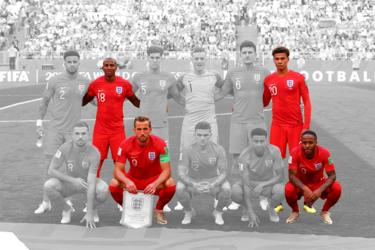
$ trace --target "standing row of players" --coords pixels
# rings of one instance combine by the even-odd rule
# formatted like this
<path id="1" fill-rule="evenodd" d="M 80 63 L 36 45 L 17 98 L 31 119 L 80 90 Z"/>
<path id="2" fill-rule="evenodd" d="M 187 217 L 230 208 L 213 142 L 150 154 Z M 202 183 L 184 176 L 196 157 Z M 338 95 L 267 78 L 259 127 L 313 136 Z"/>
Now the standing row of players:
<path id="1" fill-rule="evenodd" d="M 123 103 L 127 97 L 136 107 L 140 107 L 140 114 L 151 118 L 154 133 L 168 142 L 167 99 L 170 95 L 180 104 L 185 105 L 186 113 L 183 122 L 181 137 L 181 153 L 179 169 L 180 180 L 177 184 L 177 194 L 186 209 L 183 224 L 188 224 L 195 213 L 189 202 L 194 192 L 210 192 L 218 198 L 214 215 L 216 224 L 223 224 L 222 209 L 230 199 L 243 204 L 244 212 L 241 220 L 250 220 L 249 225 L 255 226 L 259 223 L 248 199 L 250 193 L 262 194 L 261 204 L 269 210 L 271 221 L 278 221 L 278 216 L 272 206 L 282 199 L 266 199 L 274 196 L 282 197 L 283 188 L 278 187 L 272 192 L 276 183 L 282 183 L 283 176 L 276 173 L 283 172 L 282 161 L 276 158 L 268 159 L 254 168 L 253 160 L 262 161 L 252 154 L 243 164 L 238 157 L 255 144 L 250 143 L 250 132 L 255 130 L 256 136 L 267 137 L 263 108 L 272 100 L 272 121 L 270 139 L 271 144 L 276 145 L 273 151 L 285 158 L 287 142 L 290 148 L 304 148 L 298 145 L 301 135 L 317 139 L 315 133 L 306 130 L 310 127 L 311 107 L 308 92 L 303 76 L 288 69 L 289 50 L 280 46 L 273 51 L 274 60 L 277 71 L 271 74 L 265 69 L 254 64 L 256 48 L 252 42 L 244 41 L 239 48 L 243 66 L 230 70 L 224 82 L 220 76 L 205 69 L 206 55 L 203 49 L 197 48 L 192 51 L 192 60 L 194 72 L 182 75 L 177 81 L 171 74 L 160 72 L 161 48 L 153 46 L 148 49 L 149 61 L 149 71 L 136 75 L 132 81 L 133 87 L 125 80 L 115 75 L 117 67 L 115 59 L 109 58 L 103 61 L 104 76 L 97 79 L 88 86 L 88 81 L 78 75 L 79 56 L 77 52 L 71 51 L 64 54 L 66 73 L 57 77 L 47 84 L 40 111 L 40 118 L 37 122 L 38 131 L 42 129 L 42 120 L 46 112 L 49 100 L 53 98 L 52 121 L 45 140 L 48 167 L 53 154 L 55 159 L 60 153 L 55 153 L 57 149 L 65 140 L 80 116 L 80 100 L 84 106 L 96 97 L 98 108 L 94 131 L 93 144 L 100 152 L 97 174 L 99 178 L 101 168 L 110 146 L 113 160 L 120 159 L 123 148 L 119 145 L 125 138 L 123 119 Z M 315 163 L 309 169 L 310 163 L 297 162 L 295 168 L 289 170 L 291 185 L 296 189 L 285 189 L 287 202 L 294 209 L 286 222 L 294 222 L 299 216 L 298 208 L 287 196 L 292 193 L 299 199 L 304 194 L 306 209 L 313 209 L 312 205 L 318 197 L 327 197 L 326 193 L 331 190 L 335 179 L 334 169 L 331 160 L 320 159 L 320 150 L 314 145 L 305 158 Z M 170 178 L 170 168 L 153 169 L 148 172 L 136 170 L 123 173 L 126 157 L 116 163 L 114 179 L 111 183 L 110 189 L 116 201 L 120 201 L 118 188 L 133 191 L 134 185 L 148 193 L 162 193 L 155 213 L 158 222 L 165 225 L 166 221 L 162 210 L 174 194 L 175 182 Z M 233 156 L 232 176 L 236 176 L 231 186 L 227 180 L 228 174 L 223 169 L 218 160 L 226 152 L 217 144 L 218 132 L 215 111 L 215 102 L 231 92 L 234 96 L 233 113 L 231 118 L 230 141 L 230 152 Z M 262 173 L 269 165 L 274 169 L 270 184 L 251 185 L 238 176 L 260 176 L 267 179 Z M 160 159 L 160 166 L 169 161 L 166 143 L 164 151 L 157 156 L 153 150 L 144 156 L 150 160 Z M 70 214 L 74 210 L 67 194 L 62 196 L 66 199 L 62 222 L 70 221 Z M 48 192 L 44 192 L 43 201 L 34 213 L 43 213 L 51 208 Z M 88 201 L 87 217 L 90 225 L 99 217 Z M 324 222 L 332 223 L 328 210 L 335 202 L 330 201 L 330 206 L 324 206 L 321 215 Z M 300 180 L 315 173 L 323 175 L 312 182 L 316 185 L 311 186 Z M 62 180 L 85 186 L 86 182 L 82 178 L 63 178 Z M 132 169 L 137 169 L 139 162 L 134 155 L 128 157 Z M 217 146 L 202 147 L 203 139 L 207 137 L 207 130 L 212 143 Z M 125 176 L 129 175 L 136 179 L 152 178 L 137 185 Z M 302 116 L 300 106 L 301 96 L 304 103 L 304 120 Z M 336 188 L 335 195 L 338 199 L 341 189 Z M 324 169 L 330 177 L 326 180 L 323 176 Z M 133 141 L 143 141 L 145 134 L 141 136 Z M 161 186 L 167 192 L 158 192 Z M 138 98 L 133 92 L 139 89 Z M 139 145 L 133 142 L 131 149 Z M 194 182 L 194 175 L 200 180 Z M 46 181 L 44 188 L 50 187 Z M 220 153 L 212 150 L 219 148 Z M 272 187 L 266 193 L 266 187 Z M 324 157 L 330 157 L 327 152 Z M 206 134 L 199 134 L 203 130 Z"/>

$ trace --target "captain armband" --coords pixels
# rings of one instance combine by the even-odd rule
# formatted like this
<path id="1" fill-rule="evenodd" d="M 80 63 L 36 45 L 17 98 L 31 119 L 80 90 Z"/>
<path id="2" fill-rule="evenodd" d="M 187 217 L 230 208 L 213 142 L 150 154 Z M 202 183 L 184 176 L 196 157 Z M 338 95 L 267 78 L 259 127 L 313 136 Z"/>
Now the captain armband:
<path id="1" fill-rule="evenodd" d="M 164 148 L 165 154 L 161 154 L 160 157 L 160 163 L 165 163 L 170 162 L 170 159 L 168 147 L 166 147 Z"/>

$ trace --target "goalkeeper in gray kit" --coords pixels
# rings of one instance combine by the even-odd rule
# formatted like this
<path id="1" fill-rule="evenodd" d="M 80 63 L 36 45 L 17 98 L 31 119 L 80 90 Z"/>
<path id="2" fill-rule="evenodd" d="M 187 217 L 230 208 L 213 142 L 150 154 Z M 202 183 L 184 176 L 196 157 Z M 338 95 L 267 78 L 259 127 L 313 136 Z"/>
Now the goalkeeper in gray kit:
<path id="1" fill-rule="evenodd" d="M 176 192 L 179 200 L 182 204 L 184 208 L 184 217 L 181 224 L 190 224 L 192 219 L 195 215 L 195 211 L 192 206 L 192 199 L 194 195 L 198 195 L 203 193 L 207 193 L 213 196 L 217 199 L 217 203 L 213 211 L 213 216 L 216 224 L 223 225 L 224 221 L 222 217 L 222 208 L 227 205 L 230 200 L 231 190 L 229 182 L 227 180 L 227 160 L 224 148 L 210 140 L 212 134 L 210 124 L 207 122 L 198 122 L 195 127 L 195 132 L 196 142 L 190 146 L 183 149 L 182 155 L 182 159 L 178 167 L 179 180 L 177 184 L 177 188 Z"/>

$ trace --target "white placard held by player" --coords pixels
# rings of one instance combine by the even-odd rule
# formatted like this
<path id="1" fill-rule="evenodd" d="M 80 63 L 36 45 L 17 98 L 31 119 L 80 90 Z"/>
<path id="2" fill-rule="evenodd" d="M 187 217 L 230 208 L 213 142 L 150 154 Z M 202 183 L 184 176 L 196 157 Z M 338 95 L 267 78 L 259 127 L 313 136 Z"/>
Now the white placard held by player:
<path id="1" fill-rule="evenodd" d="M 153 196 L 139 191 L 137 194 L 133 194 L 126 191 L 124 191 L 123 198 L 124 196 L 123 203 L 123 208 L 122 217 L 120 223 L 125 226 L 136 229 L 139 228 L 148 227 L 152 225 L 153 213 L 152 214 L 153 208 Z"/>

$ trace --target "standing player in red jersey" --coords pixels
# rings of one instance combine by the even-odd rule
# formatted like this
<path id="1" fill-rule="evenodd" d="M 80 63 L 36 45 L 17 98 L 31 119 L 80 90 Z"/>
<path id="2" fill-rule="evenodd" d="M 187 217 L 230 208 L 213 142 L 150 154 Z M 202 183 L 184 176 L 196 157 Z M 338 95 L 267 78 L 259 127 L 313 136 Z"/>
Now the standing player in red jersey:
<path id="1" fill-rule="evenodd" d="M 308 88 L 303 75 L 288 69 L 289 55 L 290 54 L 288 49 L 284 47 L 277 47 L 272 52 L 274 64 L 275 64 L 277 71 L 266 77 L 264 81 L 264 89 L 263 100 L 264 106 L 268 105 L 272 98 L 272 120 L 270 132 L 270 143 L 280 148 L 282 159 L 286 159 L 286 147 L 288 143 L 289 152 L 299 144 L 301 133 L 310 128 L 311 114 L 311 105 Z M 304 105 L 304 117 L 302 117 L 301 106 L 301 97 Z M 277 212 L 283 211 L 281 205 L 275 208 Z M 285 167 L 284 175 L 284 179 L 288 178 Z"/>
<path id="2" fill-rule="evenodd" d="M 118 204 L 122 205 L 123 199 L 123 190 L 125 189 L 131 193 L 137 193 L 137 190 L 143 190 L 145 194 L 154 194 L 159 196 L 155 211 L 156 222 L 159 224 L 167 224 L 163 211 L 164 206 L 172 199 L 176 189 L 175 181 L 171 177 L 170 159 L 167 146 L 165 142 L 162 138 L 152 135 L 151 121 L 147 117 L 139 116 L 134 119 L 134 130 L 135 136 L 130 137 L 122 142 L 118 150 L 118 157 L 115 164 L 114 177 L 111 181 L 109 189 L 114 199 Z M 125 173 L 125 165 L 127 159 L 130 164 L 129 172 Z"/>
<path id="3" fill-rule="evenodd" d="M 117 150 L 120 144 L 125 138 L 123 107 L 126 98 L 136 107 L 140 107 L 140 100 L 137 98 L 132 90 L 132 85 L 127 80 L 115 75 L 117 68 L 117 63 L 115 59 L 111 58 L 106 58 L 103 62 L 103 67 L 104 75 L 91 82 L 87 92 L 83 98 L 82 105 L 83 107 L 95 97 L 97 98 L 97 111 L 93 137 L 93 143 L 99 150 L 101 155 L 99 167 L 97 173 L 97 177 L 100 177 L 100 173 L 102 165 L 108 154 L 108 148 L 111 149 L 112 158 L 115 162 Z"/>
<path id="4" fill-rule="evenodd" d="M 329 151 L 323 147 L 317 144 L 317 137 L 316 133 L 310 130 L 305 130 L 301 136 L 301 145 L 292 150 L 289 161 L 289 181 L 285 187 L 285 195 L 287 202 L 292 209 L 292 212 L 286 220 L 287 223 L 294 223 L 299 216 L 299 210 L 297 200 L 304 196 L 304 203 L 311 207 L 318 198 L 326 199 L 320 214 L 322 221 L 327 224 L 332 224 L 333 222 L 330 216 L 329 209 L 336 204 L 341 195 L 342 189 L 340 183 L 336 181 L 336 176 L 335 167 Z M 325 172 L 328 177 L 325 177 L 324 172 Z"/>

